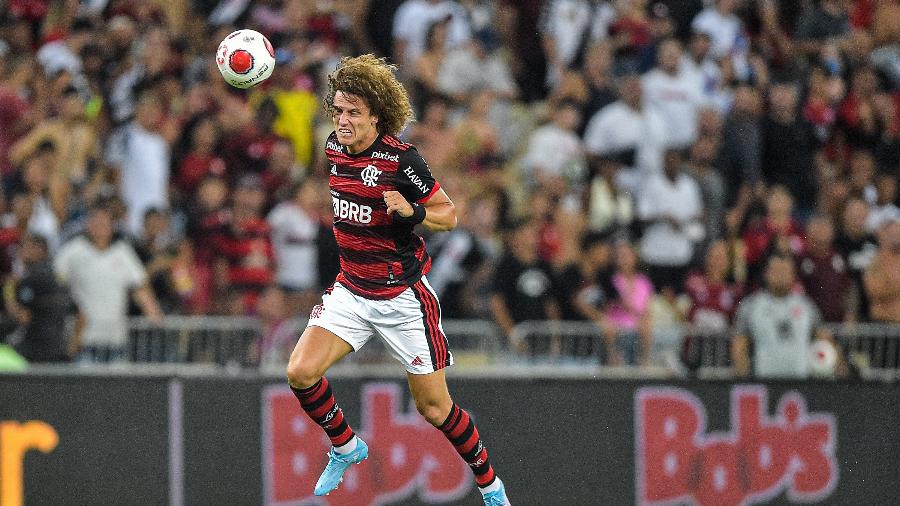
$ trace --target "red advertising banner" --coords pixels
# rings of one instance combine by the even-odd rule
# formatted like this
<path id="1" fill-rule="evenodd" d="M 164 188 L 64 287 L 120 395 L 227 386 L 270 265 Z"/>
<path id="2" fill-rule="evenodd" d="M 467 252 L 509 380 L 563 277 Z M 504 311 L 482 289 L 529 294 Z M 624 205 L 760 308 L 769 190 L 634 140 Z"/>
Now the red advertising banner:
<path id="1" fill-rule="evenodd" d="M 789 501 L 796 503 L 816 502 L 826 498 L 834 491 L 838 483 L 837 444 L 837 420 L 833 414 L 821 412 L 809 413 L 804 396 L 796 391 L 788 391 L 781 396 L 774 414 L 770 416 L 767 386 L 741 386 L 731 387 L 730 404 L 730 431 L 707 432 L 707 411 L 702 401 L 688 390 L 664 386 L 642 387 L 635 391 L 635 459 L 636 503 L 649 506 L 692 504 L 700 506 L 727 506 L 750 505 L 770 500 L 784 493 Z"/>
<path id="2" fill-rule="evenodd" d="M 381 505 L 415 497 L 430 505 L 458 500 L 470 492 L 474 484 L 471 472 L 443 435 L 420 416 L 412 403 L 406 410 L 402 409 L 402 394 L 400 385 L 395 383 L 367 383 L 361 389 L 361 425 L 354 428 L 370 447 L 369 458 L 360 464 L 351 466 L 339 488 L 326 497 L 313 497 L 314 485 L 325 465 L 330 444 L 323 431 L 302 412 L 294 395 L 287 386 L 268 386 L 262 394 L 262 454 L 263 492 L 265 504 L 272 506 L 289 506 L 309 504 L 334 505 Z"/>

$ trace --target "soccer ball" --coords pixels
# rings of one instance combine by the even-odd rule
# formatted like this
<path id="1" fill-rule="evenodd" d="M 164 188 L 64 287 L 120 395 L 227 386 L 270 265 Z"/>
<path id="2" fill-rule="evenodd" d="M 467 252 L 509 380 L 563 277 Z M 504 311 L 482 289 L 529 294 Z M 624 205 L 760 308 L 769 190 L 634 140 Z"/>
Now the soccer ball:
<path id="1" fill-rule="evenodd" d="M 809 346 L 809 368 L 812 375 L 816 377 L 833 377 L 835 373 L 835 369 L 837 362 L 837 351 L 831 342 L 819 339 L 815 339 Z"/>
<path id="2" fill-rule="evenodd" d="M 275 50 L 267 38 L 257 31 L 246 29 L 242 29 L 229 34 L 220 44 L 216 53 L 216 63 L 220 72 L 226 81 L 232 86 L 243 89 L 249 88 L 262 82 L 271 76 L 275 66 Z"/>

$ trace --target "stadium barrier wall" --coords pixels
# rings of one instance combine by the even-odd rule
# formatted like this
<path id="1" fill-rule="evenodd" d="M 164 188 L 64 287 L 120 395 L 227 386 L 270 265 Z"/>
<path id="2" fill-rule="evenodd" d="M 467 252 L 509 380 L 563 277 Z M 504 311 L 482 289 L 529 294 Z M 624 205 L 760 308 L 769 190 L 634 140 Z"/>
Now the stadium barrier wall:
<path id="1" fill-rule="evenodd" d="M 470 473 L 441 434 L 417 416 L 402 377 L 332 377 L 333 389 L 351 424 L 371 444 L 370 460 L 352 468 L 340 489 L 318 503 L 311 496 L 313 485 L 326 460 L 327 439 L 300 411 L 290 390 L 276 377 L 250 376 L 74 373 L 0 375 L 0 502 L 5 506 L 89 504 L 256 505 L 481 504 Z M 712 505 L 817 503 L 826 504 L 892 504 L 900 494 L 900 388 L 886 383 L 671 381 L 600 380 L 588 378 L 514 378 L 452 374 L 450 383 L 456 400 L 471 411 L 515 505 L 695 504 Z"/>

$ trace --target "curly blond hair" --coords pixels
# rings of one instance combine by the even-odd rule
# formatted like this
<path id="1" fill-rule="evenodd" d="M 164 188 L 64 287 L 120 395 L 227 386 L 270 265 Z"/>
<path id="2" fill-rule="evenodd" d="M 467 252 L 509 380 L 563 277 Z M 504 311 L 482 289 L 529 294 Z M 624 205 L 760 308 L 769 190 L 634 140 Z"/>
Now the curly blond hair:
<path id="1" fill-rule="evenodd" d="M 413 116 L 413 112 L 407 92 L 395 76 L 396 66 L 372 54 L 365 54 L 357 57 L 343 57 L 334 72 L 328 75 L 328 91 L 323 101 L 323 107 L 329 115 L 333 114 L 335 92 L 340 91 L 361 97 L 369 107 L 372 115 L 379 119 L 376 128 L 380 133 L 395 135 L 400 133 Z"/>

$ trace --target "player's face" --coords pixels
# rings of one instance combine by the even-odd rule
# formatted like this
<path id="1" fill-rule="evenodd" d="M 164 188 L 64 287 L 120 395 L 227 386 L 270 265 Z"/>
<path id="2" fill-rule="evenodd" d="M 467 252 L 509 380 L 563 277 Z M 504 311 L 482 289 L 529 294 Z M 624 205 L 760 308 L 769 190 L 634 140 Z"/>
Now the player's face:
<path id="1" fill-rule="evenodd" d="M 357 153 L 369 147 L 375 140 L 378 134 L 376 126 L 378 118 L 372 115 L 368 106 L 361 97 L 338 90 L 335 94 L 332 118 L 338 142 L 347 147 L 350 153 Z"/>

